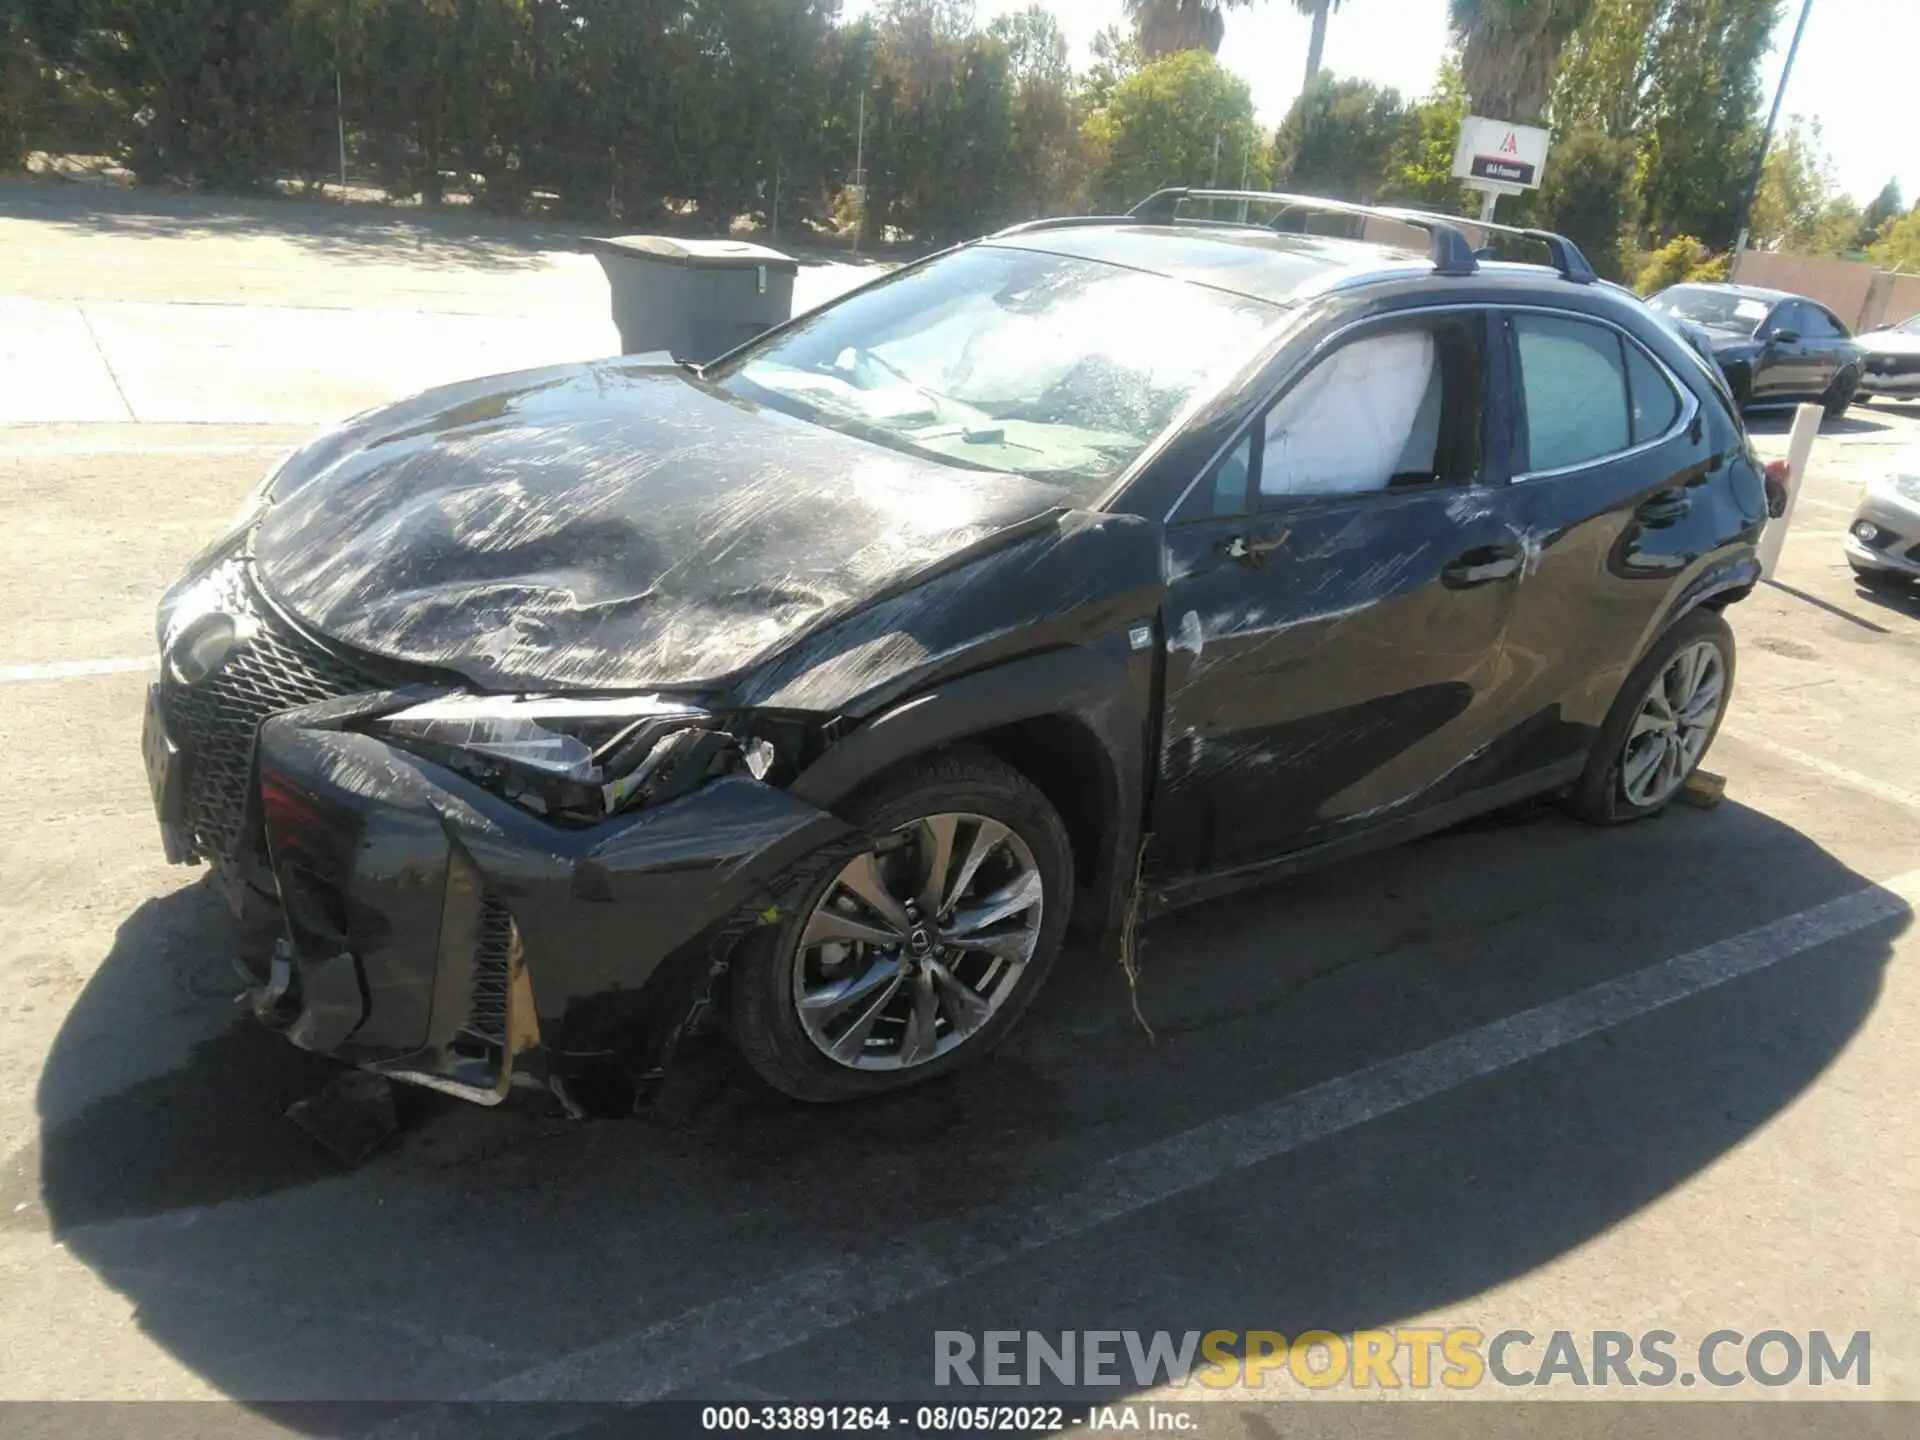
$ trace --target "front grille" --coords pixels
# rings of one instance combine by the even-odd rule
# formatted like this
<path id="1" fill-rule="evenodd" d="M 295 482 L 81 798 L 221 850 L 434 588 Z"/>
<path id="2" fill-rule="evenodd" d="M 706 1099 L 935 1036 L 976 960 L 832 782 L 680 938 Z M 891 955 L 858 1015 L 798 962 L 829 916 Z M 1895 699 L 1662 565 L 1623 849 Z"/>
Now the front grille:
<path id="1" fill-rule="evenodd" d="M 184 754 L 183 817 L 195 845 L 202 854 L 239 858 L 254 747 L 260 725 L 275 713 L 379 687 L 374 678 L 320 649 L 277 617 L 248 580 L 232 589 L 250 624 L 246 636 L 212 674 L 190 688 L 165 678 L 163 695 L 168 733 Z"/>
<path id="2" fill-rule="evenodd" d="M 472 994 L 466 1032 L 505 1050 L 508 1036 L 509 993 L 512 981 L 512 962 L 516 939 L 515 925 L 510 912 L 498 900 L 488 897 L 483 904 L 479 941 L 475 952 Z"/>
<path id="3" fill-rule="evenodd" d="M 1879 355 L 1871 358 L 1867 367 L 1870 373 L 1891 376 L 1920 373 L 1920 355 L 1910 356 Z"/>

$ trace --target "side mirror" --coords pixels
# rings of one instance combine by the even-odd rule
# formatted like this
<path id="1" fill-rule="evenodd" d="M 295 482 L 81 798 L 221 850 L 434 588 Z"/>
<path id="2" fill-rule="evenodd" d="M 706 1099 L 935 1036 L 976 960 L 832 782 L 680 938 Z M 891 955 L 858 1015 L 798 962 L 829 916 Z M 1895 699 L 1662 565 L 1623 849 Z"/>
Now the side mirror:
<path id="1" fill-rule="evenodd" d="M 1796 344 L 1802 339 L 1798 331 L 1790 329 L 1776 329 L 1769 338 L 1769 343 L 1780 344 Z"/>

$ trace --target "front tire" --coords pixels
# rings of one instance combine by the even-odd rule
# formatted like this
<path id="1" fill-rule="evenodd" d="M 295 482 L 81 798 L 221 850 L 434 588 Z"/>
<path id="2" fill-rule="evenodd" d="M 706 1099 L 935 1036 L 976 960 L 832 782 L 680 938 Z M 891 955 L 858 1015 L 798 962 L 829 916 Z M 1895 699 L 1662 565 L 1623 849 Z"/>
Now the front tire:
<path id="1" fill-rule="evenodd" d="M 761 930 L 744 943 L 731 968 L 728 1008 L 733 1039 L 750 1066 L 771 1086 L 800 1101 L 831 1102 L 867 1097 L 944 1074 L 986 1055 L 1022 1015 L 1056 959 L 1069 920 L 1074 864 L 1065 828 L 1051 804 L 1022 774 L 985 752 L 962 748 L 921 758 L 854 799 L 843 814 L 874 842 L 856 853 L 836 857 L 780 924 Z"/>
<path id="2" fill-rule="evenodd" d="M 1602 727 L 1584 772 L 1569 795 L 1569 808 L 1581 819 L 1594 824 L 1619 824 L 1657 814 L 1672 802 L 1711 747 L 1732 694 L 1735 670 L 1735 648 L 1731 630 L 1718 612 L 1704 607 L 1688 613 L 1666 631 L 1628 677 Z"/>
<path id="3" fill-rule="evenodd" d="M 1844 369 L 1836 376 L 1823 401 L 1824 414 L 1829 418 L 1838 418 L 1844 416 L 1852 403 L 1859 383 L 1859 373 L 1850 369 Z"/>

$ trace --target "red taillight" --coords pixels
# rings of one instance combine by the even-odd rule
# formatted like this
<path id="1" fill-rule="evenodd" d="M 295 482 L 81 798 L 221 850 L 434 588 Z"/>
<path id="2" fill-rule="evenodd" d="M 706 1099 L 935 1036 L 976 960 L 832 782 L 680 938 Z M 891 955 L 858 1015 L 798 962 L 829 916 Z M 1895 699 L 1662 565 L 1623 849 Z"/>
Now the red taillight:
<path id="1" fill-rule="evenodd" d="M 1788 461 L 1784 459 L 1776 459 L 1766 463 L 1763 467 L 1766 478 L 1784 486 L 1790 478 L 1790 466 Z"/>

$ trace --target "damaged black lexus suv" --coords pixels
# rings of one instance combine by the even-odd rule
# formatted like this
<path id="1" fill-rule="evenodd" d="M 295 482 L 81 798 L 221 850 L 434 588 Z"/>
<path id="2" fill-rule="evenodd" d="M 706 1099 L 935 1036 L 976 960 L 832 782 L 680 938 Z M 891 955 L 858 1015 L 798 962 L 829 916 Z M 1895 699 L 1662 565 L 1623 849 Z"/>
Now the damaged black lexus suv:
<path id="1" fill-rule="evenodd" d="M 1124 920 L 1547 792 L 1603 823 L 1662 810 L 1703 757 L 1730 697 L 1735 651 L 1721 611 L 1755 585 L 1764 485 L 1723 384 L 1657 313 L 1595 278 L 1574 245 L 1531 231 L 1485 243 L 1544 248 L 1551 265 L 1492 259 L 1455 222 L 1276 195 L 1162 191 L 1128 216 L 1035 222 L 909 265 L 702 368 L 632 357 L 455 384 L 361 416 L 292 455 L 164 600 L 144 751 L 169 859 L 210 861 L 232 891 L 278 905 L 285 938 L 254 963 L 254 1010 L 298 1044 L 488 1104 L 526 1085 L 656 1076 L 683 1032 L 716 1025 L 775 1088 L 811 1101 L 856 1097 L 947 1071 L 989 1050 L 1034 998 L 1071 924 L 1110 938 Z"/>

